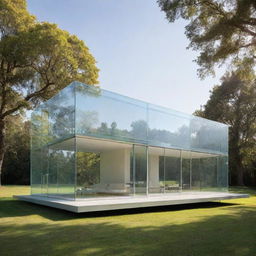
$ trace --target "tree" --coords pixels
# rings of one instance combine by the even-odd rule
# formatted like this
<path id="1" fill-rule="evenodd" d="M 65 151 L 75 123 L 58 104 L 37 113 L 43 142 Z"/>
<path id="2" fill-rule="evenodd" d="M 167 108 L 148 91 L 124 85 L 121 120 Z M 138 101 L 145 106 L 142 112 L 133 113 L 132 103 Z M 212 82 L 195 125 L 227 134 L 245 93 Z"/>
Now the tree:
<path id="1" fill-rule="evenodd" d="M 242 81 L 234 74 L 226 75 L 222 80 L 222 84 L 214 87 L 212 91 L 209 99 L 203 109 L 195 112 L 196 115 L 206 118 L 225 123 L 230 125 L 229 134 L 229 164 L 231 172 L 232 184 L 245 185 L 245 180 L 248 185 L 255 185 L 256 181 L 252 184 L 252 177 L 256 175 L 256 159 L 255 161 L 256 150 L 256 81 Z"/>
<path id="2" fill-rule="evenodd" d="M 185 33 L 190 41 L 189 47 L 200 52 L 196 61 L 199 66 L 198 72 L 200 77 L 203 78 L 207 75 L 214 74 L 214 68 L 225 63 L 230 65 L 231 70 L 238 70 L 239 77 L 247 76 L 247 77 L 255 75 L 254 69 L 256 62 L 256 0 L 193 0 L 157 0 L 162 11 L 164 11 L 168 20 L 172 22 L 180 18 L 190 21 L 185 28 Z"/>
<path id="3" fill-rule="evenodd" d="M 6 145 L 5 141 L 6 133 L 6 121 L 9 116 L 17 115 L 26 109 L 30 109 L 41 101 L 48 99 L 71 82 L 75 80 L 92 85 L 97 84 L 98 74 L 98 70 L 95 64 L 95 60 L 84 43 L 75 36 L 57 27 L 57 25 L 46 22 L 38 22 L 34 16 L 30 15 L 26 8 L 26 0 L 0 0 L 0 82 L 1 86 L 0 91 L 0 177 Z"/>
<path id="4" fill-rule="evenodd" d="M 21 116 L 10 116 L 7 121 L 6 144 L 6 152 L 4 161 L 3 165 L 2 176 L 3 183 L 8 184 L 29 184 L 30 178 L 29 180 L 30 173 L 29 169 L 30 163 L 29 164 L 30 150 L 30 139 L 29 135 L 30 121 L 28 121 Z"/>
<path id="5" fill-rule="evenodd" d="M 78 186 L 85 187 L 92 186 L 90 185 L 98 184 L 100 181 L 100 155 L 99 153 L 85 152 L 77 152 L 77 180 Z"/>

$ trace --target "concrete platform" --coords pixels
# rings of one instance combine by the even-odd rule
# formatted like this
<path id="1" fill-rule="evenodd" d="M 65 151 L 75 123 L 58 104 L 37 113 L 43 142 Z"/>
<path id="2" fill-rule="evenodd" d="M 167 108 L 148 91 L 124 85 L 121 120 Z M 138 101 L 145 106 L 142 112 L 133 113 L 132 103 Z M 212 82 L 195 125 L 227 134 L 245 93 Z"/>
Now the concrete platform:
<path id="1" fill-rule="evenodd" d="M 178 192 L 180 193 L 157 194 L 153 194 L 146 196 L 123 196 L 101 197 L 84 199 L 70 200 L 56 199 L 56 198 L 40 196 L 28 195 L 18 195 L 13 197 L 17 199 L 37 204 L 48 206 L 65 210 L 77 213 L 98 211 L 115 210 L 122 209 L 139 208 L 157 206 L 177 205 L 195 203 L 215 201 L 231 199 L 240 198 L 246 198 L 250 196 L 246 194 L 239 194 L 224 192 Z"/>

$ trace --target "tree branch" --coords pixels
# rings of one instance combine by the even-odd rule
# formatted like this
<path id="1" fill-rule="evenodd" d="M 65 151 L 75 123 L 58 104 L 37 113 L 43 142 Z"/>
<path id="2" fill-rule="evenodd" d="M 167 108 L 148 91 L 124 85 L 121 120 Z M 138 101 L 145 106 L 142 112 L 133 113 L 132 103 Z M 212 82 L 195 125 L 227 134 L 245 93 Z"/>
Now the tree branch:
<path id="1" fill-rule="evenodd" d="M 231 24 L 233 23 L 229 24 L 227 24 L 227 25 L 236 27 L 240 29 L 240 30 L 249 34 L 254 37 L 256 37 L 256 33 L 253 31 L 247 28 L 242 25 L 240 25 L 235 23 Z"/>
<path id="2" fill-rule="evenodd" d="M 16 107 L 13 108 L 6 111 L 0 115 L 0 118 L 3 119 L 5 117 L 14 113 L 24 106 L 24 102 L 28 102 L 33 98 L 37 96 L 40 96 L 40 94 L 44 93 L 50 86 L 54 84 L 55 83 L 49 83 L 44 86 L 44 87 L 37 91 L 26 96 L 22 102 L 18 103 Z"/>

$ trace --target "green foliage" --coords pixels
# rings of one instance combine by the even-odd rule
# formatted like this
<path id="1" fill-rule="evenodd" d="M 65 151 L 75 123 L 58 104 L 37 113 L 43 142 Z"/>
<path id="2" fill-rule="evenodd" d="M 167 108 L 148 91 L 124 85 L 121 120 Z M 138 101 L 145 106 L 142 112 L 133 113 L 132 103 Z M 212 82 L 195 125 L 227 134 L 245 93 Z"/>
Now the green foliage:
<path id="1" fill-rule="evenodd" d="M 35 17 L 29 14 L 29 13 L 26 8 L 26 0 L 1 0 L 0 3 L 0 20 L 1 32 L 2 36 L 5 36 L 9 34 L 14 34 L 17 30 L 22 31 L 26 30 L 29 27 L 35 22 Z"/>
<path id="2" fill-rule="evenodd" d="M 3 174 L 2 179 L 4 184 L 30 184 L 30 165 L 29 161 L 30 153 L 30 139 L 29 134 L 30 122 L 25 120 L 21 117 L 15 116 L 17 117 L 8 117 L 6 138 L 7 150 L 5 156 L 5 160 L 3 164 Z"/>
<path id="3" fill-rule="evenodd" d="M 26 10 L 26 0 L 0 0 L 0 101 L 0 178 L 4 154 L 6 150 L 6 124 L 9 117 L 21 114 L 24 110 L 32 108 L 41 101 L 51 98 L 60 90 L 75 80 L 85 83 L 89 85 L 94 85 L 98 83 L 98 69 L 96 66 L 96 61 L 83 41 L 61 29 L 57 25 L 46 22 L 40 22 Z"/>
<path id="4" fill-rule="evenodd" d="M 94 184 L 98 184 L 100 181 L 100 154 L 98 153 L 84 152 L 77 152 L 77 180 L 78 186 L 81 186 L 86 187 Z"/>
<path id="5" fill-rule="evenodd" d="M 166 14 L 167 19 L 172 22 L 180 18 L 190 21 L 186 27 L 186 35 L 190 41 L 189 48 L 200 52 L 196 61 L 200 67 L 198 70 L 201 78 L 209 74 L 214 74 L 214 68 L 221 65 L 226 62 L 230 65 L 230 68 L 238 70 L 241 78 L 248 77 L 252 77 L 255 73 L 254 69 L 256 62 L 256 0 L 236 0 L 232 1 L 228 0 L 158 0 L 159 6 Z"/>
<path id="6" fill-rule="evenodd" d="M 236 75 L 232 74 L 223 78 L 222 84 L 214 87 L 209 99 L 204 107 L 204 109 L 200 111 L 196 111 L 195 114 L 206 118 L 225 123 L 230 125 L 229 134 L 229 164 L 231 172 L 231 180 L 232 184 L 237 184 L 242 185 L 244 182 L 249 185 L 256 184 L 256 163 L 255 159 L 256 153 L 256 140 L 255 136 L 256 132 L 256 80 L 251 80 L 243 81 L 238 79 Z"/>
<path id="7" fill-rule="evenodd" d="M 97 83 L 98 74 L 98 70 L 95 65 L 95 61 L 89 50 L 83 41 L 65 31 L 58 28 L 56 24 L 52 24 L 47 22 L 39 22 L 32 16 L 28 14 L 24 1 L 16 1 L 17 3 L 13 5 L 13 1 L 1 0 L 0 3 L 5 9 L 5 16 L 2 17 L 4 19 L 0 26 L 1 35 L 0 46 L 0 73 L 1 71 L 0 81 L 2 85 L 0 97 L 2 106 L 0 113 L 0 119 L 24 108 L 30 108 L 40 100 L 44 100 L 51 97 L 71 82 L 75 80 L 83 82 L 92 85 Z M 13 20 L 13 27 L 9 29 L 10 24 L 4 21 L 6 16 Z M 24 28 L 24 22 L 28 23 Z"/>

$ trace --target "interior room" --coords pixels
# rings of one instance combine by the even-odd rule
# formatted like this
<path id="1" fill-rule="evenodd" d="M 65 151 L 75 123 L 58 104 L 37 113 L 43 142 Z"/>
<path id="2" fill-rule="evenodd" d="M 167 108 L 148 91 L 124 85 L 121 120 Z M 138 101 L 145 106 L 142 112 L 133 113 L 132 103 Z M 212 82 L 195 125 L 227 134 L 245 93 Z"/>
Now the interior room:
<path id="1" fill-rule="evenodd" d="M 38 185 L 38 194 L 50 196 L 73 198 L 85 198 L 123 196 L 174 193 L 191 190 L 196 191 L 225 189 L 227 182 L 227 177 L 219 176 L 223 167 L 223 156 L 211 154 L 173 149 L 147 146 L 88 137 L 82 136 L 75 137 L 49 145 L 40 153 L 45 152 L 44 164 L 46 161 L 45 172 L 41 178 L 41 189 Z"/>

